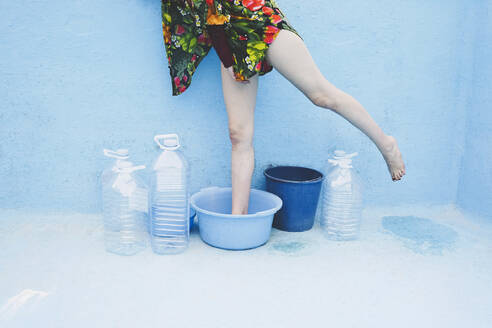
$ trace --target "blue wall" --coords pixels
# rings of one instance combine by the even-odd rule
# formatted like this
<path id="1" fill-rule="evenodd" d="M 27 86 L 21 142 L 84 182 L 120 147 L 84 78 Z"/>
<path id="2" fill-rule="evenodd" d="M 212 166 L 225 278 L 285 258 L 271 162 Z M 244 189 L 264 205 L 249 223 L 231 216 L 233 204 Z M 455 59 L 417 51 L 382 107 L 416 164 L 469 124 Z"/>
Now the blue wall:
<path id="1" fill-rule="evenodd" d="M 92 212 L 100 209 L 98 185 L 99 172 L 108 163 L 101 153 L 103 148 L 129 148 L 135 162 L 149 164 L 157 152 L 151 137 L 158 133 L 179 133 L 192 169 L 192 192 L 209 185 L 230 186 L 230 145 L 220 79 L 219 61 L 213 49 L 195 72 L 191 87 L 182 95 L 173 98 L 162 35 L 160 0 L 107 1 L 103 0 L 53 1 L 31 1 L 1 1 L 0 9 L 0 207 L 69 209 Z M 466 195 L 470 187 L 460 176 L 471 182 L 485 169 L 483 161 L 461 163 L 466 147 L 479 147 L 481 142 L 476 134 L 482 120 L 470 116 L 475 110 L 490 121 L 490 111 L 484 107 L 490 92 L 490 75 L 480 70 L 491 48 L 472 42 L 487 35 L 476 25 L 483 20 L 485 1 L 389 1 L 333 0 L 327 5 L 323 0 L 311 0 L 307 6 L 299 1 L 276 0 L 290 21 L 303 37 L 313 57 L 328 80 L 360 101 L 385 131 L 398 139 L 407 167 L 407 175 L 399 183 L 392 182 L 381 155 L 367 137 L 342 118 L 328 110 L 317 108 L 275 70 L 261 78 L 255 115 L 255 140 L 256 168 L 253 178 L 253 188 L 264 188 L 263 170 L 269 163 L 299 165 L 322 169 L 329 151 L 336 148 L 360 152 L 355 164 L 366 185 L 366 201 L 368 205 L 415 203 L 448 203 L 457 201 L 458 189 Z M 481 85 L 472 101 L 469 95 L 473 82 Z M 461 203 L 473 205 L 466 196 Z M 484 159 L 491 159 L 490 152 L 482 155 Z"/>
<path id="2" fill-rule="evenodd" d="M 472 88 L 467 100 L 466 133 L 465 151 L 463 159 L 458 191 L 458 204 L 467 211 L 480 215 L 492 218 L 492 172 L 490 163 L 492 158 L 492 68 L 492 23 L 491 19 L 492 7 L 492 1 L 488 1 L 477 13 L 476 17 L 472 74 Z"/>

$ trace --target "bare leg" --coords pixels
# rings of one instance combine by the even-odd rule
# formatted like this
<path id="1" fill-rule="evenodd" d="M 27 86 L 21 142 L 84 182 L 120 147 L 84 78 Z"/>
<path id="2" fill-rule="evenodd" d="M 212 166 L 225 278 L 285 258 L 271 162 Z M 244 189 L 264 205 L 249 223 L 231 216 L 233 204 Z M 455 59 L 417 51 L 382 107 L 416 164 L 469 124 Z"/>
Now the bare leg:
<path id="1" fill-rule="evenodd" d="M 346 119 L 353 125 L 358 128 L 372 140 L 383 155 L 393 180 L 400 180 L 405 173 L 405 166 L 396 142 L 395 138 L 385 134 L 361 104 L 350 95 L 337 88 L 326 79 L 319 70 L 302 39 L 292 32 L 287 30 L 281 30 L 274 41 L 269 47 L 266 54 L 267 59 L 276 70 L 286 78 L 312 101 L 317 106 L 332 110 Z"/>
<path id="2" fill-rule="evenodd" d="M 258 84 L 258 76 L 257 74 L 250 78 L 248 83 L 237 82 L 229 73 L 221 62 L 221 76 L 224 99 L 228 116 L 229 133 L 231 142 L 231 164 L 232 186 L 232 214 L 247 214 L 252 174 L 254 169 L 254 151 L 252 143 L 254 128 L 254 113 Z"/>

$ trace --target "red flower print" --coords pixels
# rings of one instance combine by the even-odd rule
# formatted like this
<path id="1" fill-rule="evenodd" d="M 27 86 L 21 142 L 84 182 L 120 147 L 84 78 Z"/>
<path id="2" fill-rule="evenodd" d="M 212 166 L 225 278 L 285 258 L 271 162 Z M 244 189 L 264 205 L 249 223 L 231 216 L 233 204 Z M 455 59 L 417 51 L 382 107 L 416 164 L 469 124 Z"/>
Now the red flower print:
<path id="1" fill-rule="evenodd" d="M 264 39 L 263 41 L 268 44 L 271 44 L 272 43 L 274 39 L 273 35 L 265 35 Z"/>
<path id="2" fill-rule="evenodd" d="M 184 75 L 182 78 L 182 80 L 186 83 L 188 79 L 187 75 Z"/>
<path id="3" fill-rule="evenodd" d="M 177 77 L 174 77 L 174 81 L 176 86 L 179 86 L 180 85 L 180 81 L 179 77 L 175 76 Z"/>
<path id="4" fill-rule="evenodd" d="M 262 10 L 264 14 L 269 16 L 274 13 L 273 9 L 269 7 L 263 7 Z"/>
<path id="5" fill-rule="evenodd" d="M 213 4 L 213 0 L 206 0 L 206 2 L 208 6 L 212 6 Z"/>
<path id="6" fill-rule="evenodd" d="M 179 35 L 183 34 L 185 32 L 185 28 L 183 26 L 178 24 L 176 28 L 176 34 Z"/>
<path id="7" fill-rule="evenodd" d="M 279 30 L 277 27 L 270 25 L 266 27 L 264 40 L 263 41 L 268 44 L 270 44 L 273 42 L 274 38 L 279 31 Z"/>
<path id="8" fill-rule="evenodd" d="M 178 88 L 178 91 L 181 93 L 185 91 L 186 90 L 186 86 L 182 86 Z"/>
<path id="9" fill-rule="evenodd" d="M 255 68 L 256 70 L 260 70 L 261 66 L 261 61 L 259 61 L 256 66 Z"/>
<path id="10" fill-rule="evenodd" d="M 242 0 L 242 5 L 246 7 L 250 10 L 252 11 L 256 11 L 260 9 L 264 6 L 265 2 L 265 0 Z"/>
<path id="11" fill-rule="evenodd" d="M 239 40 L 246 40 L 249 38 L 245 35 L 239 35 Z"/>
<path id="12" fill-rule="evenodd" d="M 265 34 L 275 34 L 280 30 L 277 27 L 270 25 L 269 25 L 266 27 Z"/>
<path id="13" fill-rule="evenodd" d="M 194 54 L 191 59 L 192 62 L 195 62 L 197 58 L 197 56 L 198 55 Z"/>
<path id="14" fill-rule="evenodd" d="M 210 44 L 212 43 L 212 39 L 207 37 L 206 35 L 202 33 L 202 34 L 199 35 L 196 39 L 198 43 L 206 43 Z"/>
<path id="15" fill-rule="evenodd" d="M 276 15 L 272 15 L 271 17 L 272 23 L 276 24 L 282 21 L 282 17 L 278 15 L 274 14 Z"/>

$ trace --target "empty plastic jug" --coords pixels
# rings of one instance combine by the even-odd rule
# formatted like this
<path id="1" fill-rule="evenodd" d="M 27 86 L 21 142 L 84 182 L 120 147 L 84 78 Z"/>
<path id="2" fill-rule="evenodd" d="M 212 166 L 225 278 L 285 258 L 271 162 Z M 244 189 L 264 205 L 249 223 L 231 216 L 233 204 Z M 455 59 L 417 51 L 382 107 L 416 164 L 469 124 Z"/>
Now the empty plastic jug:
<path id="1" fill-rule="evenodd" d="M 162 151 L 153 164 L 152 169 L 150 203 L 150 224 L 151 244 L 154 252 L 160 254 L 173 254 L 182 252 L 187 248 L 189 241 L 190 208 L 189 205 L 189 166 L 183 154 L 179 151 L 180 145 L 178 135 L 174 134 L 167 134 L 165 135 L 155 135 L 154 140 Z"/>
<path id="2" fill-rule="evenodd" d="M 360 229 L 360 220 L 362 208 L 362 191 L 360 178 L 354 170 L 352 166 L 352 157 L 356 156 L 358 153 L 347 154 L 343 151 L 335 149 L 333 158 L 328 159 L 328 163 L 326 171 L 326 178 L 324 182 L 322 196 L 322 211 L 320 219 L 320 224 L 327 238 L 338 240 L 352 240 L 358 238 Z"/>
<path id="3" fill-rule="evenodd" d="M 146 168 L 142 165 L 138 166 L 134 166 L 128 159 L 128 150 L 122 149 L 115 151 L 104 149 L 104 156 L 116 159 L 108 168 L 103 171 L 101 180 L 105 247 L 107 251 L 121 255 L 132 255 L 144 249 L 148 242 L 147 224 L 148 218 L 148 186 L 133 172 Z"/>

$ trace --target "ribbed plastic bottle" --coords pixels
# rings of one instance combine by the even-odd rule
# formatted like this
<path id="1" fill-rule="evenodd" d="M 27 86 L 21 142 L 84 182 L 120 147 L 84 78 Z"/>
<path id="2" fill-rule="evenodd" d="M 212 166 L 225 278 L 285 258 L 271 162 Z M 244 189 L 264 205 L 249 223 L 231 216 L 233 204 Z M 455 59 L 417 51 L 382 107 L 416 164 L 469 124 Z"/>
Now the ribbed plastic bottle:
<path id="1" fill-rule="evenodd" d="M 146 168 L 144 165 L 134 166 L 128 159 L 128 150 L 122 149 L 115 151 L 104 149 L 104 155 L 116 160 L 107 168 L 103 171 L 101 180 L 105 247 L 107 251 L 113 253 L 121 255 L 133 255 L 144 249 L 148 243 L 147 220 L 148 222 L 148 187 L 142 179 L 133 172 Z"/>
<path id="2" fill-rule="evenodd" d="M 357 152 L 351 154 L 347 154 L 341 150 L 335 150 L 333 157 L 328 159 L 327 167 L 325 172 L 326 176 L 323 187 L 322 198 L 322 211 L 320 219 L 320 225 L 326 237 L 330 239 L 339 240 L 350 240 L 359 239 L 360 223 L 362 208 L 362 186 L 361 181 L 358 175 L 354 170 L 352 164 L 352 158 L 358 154 Z"/>
<path id="3" fill-rule="evenodd" d="M 188 247 L 189 239 L 190 210 L 189 203 L 189 167 L 186 159 L 179 149 L 180 145 L 178 134 L 167 134 L 165 135 L 155 135 L 154 140 L 162 151 L 155 160 L 152 166 L 152 172 L 150 194 L 150 223 L 151 245 L 154 252 L 158 254 L 174 254 L 182 252 Z"/>

